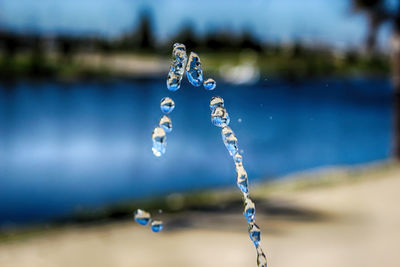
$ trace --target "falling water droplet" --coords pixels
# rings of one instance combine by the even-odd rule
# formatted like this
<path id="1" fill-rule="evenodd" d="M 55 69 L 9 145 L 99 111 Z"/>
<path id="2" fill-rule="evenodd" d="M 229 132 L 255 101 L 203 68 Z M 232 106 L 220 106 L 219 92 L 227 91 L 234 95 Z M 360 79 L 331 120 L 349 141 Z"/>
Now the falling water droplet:
<path id="1" fill-rule="evenodd" d="M 172 55 L 173 57 L 173 61 L 170 67 L 167 79 L 167 88 L 171 91 L 175 91 L 179 89 L 180 87 L 181 82 L 185 69 L 187 61 L 186 49 L 184 45 L 182 44 L 176 43 L 175 45 L 174 43 Z"/>
<path id="2" fill-rule="evenodd" d="M 211 98 L 210 102 L 209 106 L 210 104 L 210 109 L 213 110 L 217 107 L 224 107 L 224 102 L 223 98 L 222 98 L 218 96 L 215 96 Z"/>
<path id="3" fill-rule="evenodd" d="M 170 133 L 172 130 L 172 122 L 170 118 L 166 115 L 163 115 L 160 120 L 159 122 L 159 126 L 161 127 L 166 131 L 164 132 Z"/>
<path id="4" fill-rule="evenodd" d="M 238 150 L 238 141 L 234 133 L 231 129 L 230 127 L 226 126 L 222 128 L 221 133 L 224 144 L 231 156 L 235 155 Z"/>
<path id="5" fill-rule="evenodd" d="M 250 238 L 253 242 L 256 247 L 258 247 L 260 240 L 261 234 L 260 229 L 255 223 L 251 223 L 249 226 L 248 230 Z"/>
<path id="6" fill-rule="evenodd" d="M 142 225 L 147 225 L 149 223 L 150 219 L 150 213 L 147 212 L 143 210 L 139 209 L 137 209 L 134 214 L 134 218 L 136 222 Z"/>
<path id="7" fill-rule="evenodd" d="M 244 165 L 236 165 L 237 179 L 237 185 L 241 191 L 245 194 L 249 193 L 248 192 L 248 178 L 247 173 L 243 166 Z"/>
<path id="8" fill-rule="evenodd" d="M 230 121 L 229 115 L 225 109 L 226 108 L 221 107 L 217 107 L 212 111 L 211 116 L 211 120 L 214 125 L 218 127 L 224 127 L 228 125 Z"/>
<path id="9" fill-rule="evenodd" d="M 216 83 L 214 79 L 210 78 L 206 80 L 203 83 L 204 88 L 208 90 L 214 90 L 216 87 Z"/>
<path id="10" fill-rule="evenodd" d="M 248 197 L 245 198 L 245 203 L 244 212 L 243 214 L 248 222 L 250 223 L 254 223 L 255 219 L 255 205 L 253 201 Z"/>
<path id="11" fill-rule="evenodd" d="M 160 232 L 163 228 L 163 222 L 161 221 L 155 220 L 151 222 L 151 228 L 153 232 Z"/>
<path id="12" fill-rule="evenodd" d="M 242 164 L 243 159 L 241 154 L 238 152 L 235 153 L 233 159 L 234 157 L 235 164 Z"/>
<path id="13" fill-rule="evenodd" d="M 195 53 L 191 51 L 189 58 L 186 68 L 186 73 L 189 81 L 192 85 L 197 87 L 201 85 L 203 81 L 203 73 L 199 56 Z"/>
<path id="14" fill-rule="evenodd" d="M 267 267 L 267 260 L 265 255 L 260 245 L 258 245 L 256 246 L 257 254 L 257 266 L 260 267 Z"/>
<path id="15" fill-rule="evenodd" d="M 168 114 L 173 111 L 175 107 L 175 103 L 174 103 L 173 99 L 172 99 L 168 97 L 164 97 L 160 102 L 160 107 L 162 112 L 166 114 Z"/>
<path id="16" fill-rule="evenodd" d="M 153 146 L 152 147 L 153 154 L 158 157 L 159 157 L 165 153 L 166 149 L 166 133 L 164 129 L 158 126 L 154 128 L 152 135 Z"/>

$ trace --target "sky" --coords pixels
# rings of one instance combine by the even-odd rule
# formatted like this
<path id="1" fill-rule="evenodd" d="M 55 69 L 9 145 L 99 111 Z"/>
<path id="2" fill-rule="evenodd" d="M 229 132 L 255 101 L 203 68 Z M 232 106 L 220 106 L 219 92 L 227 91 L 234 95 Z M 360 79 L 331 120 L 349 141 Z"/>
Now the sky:
<path id="1" fill-rule="evenodd" d="M 114 37 L 130 30 L 135 26 L 141 11 L 146 10 L 150 11 L 154 19 L 153 24 L 157 37 L 162 40 L 175 33 L 186 23 L 190 23 L 198 34 L 213 30 L 226 29 L 234 31 L 240 31 L 244 29 L 251 29 L 257 37 L 264 41 L 284 42 L 288 41 L 299 40 L 306 42 L 319 42 L 341 48 L 356 47 L 363 43 L 367 27 L 365 16 L 352 13 L 350 0 L 301 0 L 205 0 L 201 1 L 187 0 L 70 0 L 0 0 L 0 25 L 9 29 L 20 31 L 31 31 L 49 34 L 63 33 L 99 35 Z M 379 33 L 379 43 L 382 49 L 386 49 L 390 30 L 387 25 Z"/>

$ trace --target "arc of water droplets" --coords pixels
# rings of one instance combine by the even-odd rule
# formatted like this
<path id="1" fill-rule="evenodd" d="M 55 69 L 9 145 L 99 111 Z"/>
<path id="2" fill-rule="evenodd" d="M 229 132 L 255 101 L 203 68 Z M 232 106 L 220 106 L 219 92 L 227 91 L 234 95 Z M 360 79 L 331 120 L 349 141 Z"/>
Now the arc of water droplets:
<path id="1" fill-rule="evenodd" d="M 237 175 L 237 185 L 243 194 L 244 210 L 243 214 L 247 220 L 249 236 L 255 247 L 257 252 L 257 265 L 260 267 L 266 267 L 268 262 L 260 244 L 261 234 L 260 229 L 255 222 L 255 213 L 256 211 L 254 202 L 251 199 L 249 195 L 248 182 L 248 176 L 243 164 L 243 157 L 239 152 L 238 141 L 232 129 L 228 126 L 230 121 L 229 115 L 224 106 L 224 100 L 220 97 L 216 96 L 210 99 L 211 121 L 215 126 L 222 128 L 221 133 L 223 142 L 229 153 L 233 158 Z"/>
<path id="2" fill-rule="evenodd" d="M 149 212 L 139 209 L 137 209 L 134 213 L 134 218 L 136 222 L 143 226 L 150 225 L 150 227 L 153 232 L 160 232 L 163 228 L 163 222 L 159 220 L 152 220 Z"/>

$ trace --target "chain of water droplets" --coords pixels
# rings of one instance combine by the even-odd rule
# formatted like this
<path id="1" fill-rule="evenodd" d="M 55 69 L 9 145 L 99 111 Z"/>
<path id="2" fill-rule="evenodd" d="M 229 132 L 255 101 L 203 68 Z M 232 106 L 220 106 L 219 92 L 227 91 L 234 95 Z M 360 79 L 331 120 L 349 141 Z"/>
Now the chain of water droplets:
<path id="1" fill-rule="evenodd" d="M 221 127 L 221 133 L 223 142 L 229 153 L 233 158 L 237 175 L 237 184 L 243 195 L 244 210 L 243 214 L 247 220 L 249 236 L 255 247 L 257 252 L 257 265 L 260 267 L 267 267 L 267 260 L 260 243 L 261 237 L 261 232 L 255 221 L 255 215 L 256 211 L 254 202 L 251 199 L 249 195 L 248 180 L 248 176 L 243 164 L 243 157 L 239 152 L 238 141 L 232 129 L 228 126 L 230 122 L 230 117 L 224 106 L 224 101 L 222 97 L 215 96 L 210 99 L 211 121 L 216 127 Z"/>
<path id="2" fill-rule="evenodd" d="M 267 267 L 267 260 L 260 244 L 261 234 L 260 229 L 255 222 L 255 215 L 256 211 L 254 203 L 249 196 L 248 181 L 248 176 L 243 164 L 243 157 L 239 152 L 238 141 L 232 129 L 228 126 L 230 121 L 229 115 L 224 106 L 224 101 L 221 97 L 215 96 L 210 100 L 211 120 L 214 125 L 222 128 L 221 131 L 223 142 L 234 161 L 237 175 L 237 184 L 243 195 L 244 210 L 243 214 L 247 220 L 249 235 L 257 251 L 257 266 L 262 267 Z M 176 43 L 173 47 L 173 61 L 170 67 L 167 80 L 167 88 L 171 91 L 177 91 L 180 87 L 182 78 L 186 68 L 186 73 L 188 80 L 192 85 L 197 87 L 203 84 L 204 88 L 208 90 L 214 90 L 216 87 L 216 82 L 210 78 L 203 82 L 203 73 L 200 58 L 196 53 L 191 52 L 187 61 L 186 47 L 182 44 Z M 153 145 L 152 149 L 154 154 L 159 157 L 165 153 L 166 145 L 166 132 L 172 131 L 172 124 L 170 119 L 165 114 L 161 119 L 158 126 L 154 129 L 152 137 L 153 141 Z M 137 210 L 135 214 L 135 219 L 139 224 L 147 225 L 150 221 L 150 214 L 142 210 Z M 174 107 L 174 103 L 172 99 L 165 97 L 161 102 L 161 110 L 167 114 L 172 111 Z M 162 230 L 162 221 L 161 226 L 158 231 Z"/>

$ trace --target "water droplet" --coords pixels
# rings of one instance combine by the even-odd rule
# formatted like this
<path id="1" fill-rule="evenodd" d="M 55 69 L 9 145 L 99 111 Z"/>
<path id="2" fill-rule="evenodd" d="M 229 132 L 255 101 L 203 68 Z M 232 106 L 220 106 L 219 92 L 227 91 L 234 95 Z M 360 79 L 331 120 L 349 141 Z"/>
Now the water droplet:
<path id="1" fill-rule="evenodd" d="M 223 141 L 225 145 L 231 156 L 235 155 L 238 150 L 238 141 L 236 137 L 230 127 L 226 126 L 222 128 L 221 133 Z"/>
<path id="2" fill-rule="evenodd" d="M 254 223 L 255 219 L 255 214 L 256 210 L 255 209 L 255 205 L 253 201 L 248 197 L 245 198 L 245 203 L 244 212 L 243 214 L 248 222 L 250 223 Z"/>
<path id="3" fill-rule="evenodd" d="M 206 80 L 203 83 L 204 88 L 208 90 L 214 90 L 216 87 L 216 83 L 214 79 L 210 78 Z"/>
<path id="4" fill-rule="evenodd" d="M 153 154 L 158 157 L 159 157 L 165 153 L 166 149 L 166 133 L 164 129 L 158 126 L 154 128 L 152 135 L 153 146 L 152 147 Z"/>
<path id="5" fill-rule="evenodd" d="M 247 173 L 243 166 L 244 165 L 236 165 L 237 179 L 237 185 L 242 192 L 246 194 L 248 193 L 248 178 Z"/>
<path id="6" fill-rule="evenodd" d="M 265 255 L 260 245 L 258 245 L 256 246 L 257 254 L 257 266 L 260 267 L 267 267 L 267 260 Z"/>
<path id="7" fill-rule="evenodd" d="M 160 102 L 160 107 L 162 112 L 166 114 L 168 114 L 173 111 L 175 107 L 175 103 L 174 103 L 173 99 L 172 99 L 168 97 L 164 97 Z"/>
<path id="8" fill-rule="evenodd" d="M 171 91 L 175 91 L 179 89 L 180 87 L 181 80 L 180 76 L 173 73 L 172 67 L 171 66 L 170 72 L 167 77 L 167 88 Z"/>
<path id="9" fill-rule="evenodd" d="M 167 79 L 167 88 L 171 91 L 175 91 L 179 89 L 181 84 L 181 82 L 185 69 L 187 61 L 186 49 L 184 45 L 182 44 L 176 43 L 175 45 L 174 43 L 172 55 L 173 57 L 173 61 L 170 67 Z"/>
<path id="10" fill-rule="evenodd" d="M 163 115 L 160 120 L 159 122 L 159 126 L 161 127 L 166 131 L 164 132 L 170 133 L 172 130 L 172 122 L 170 118 L 166 115 Z"/>
<path id="11" fill-rule="evenodd" d="M 209 106 L 210 104 L 210 109 L 213 110 L 217 107 L 224 107 L 224 102 L 223 98 L 222 98 L 218 96 L 215 96 L 211 98 L 210 102 Z"/>
<path id="12" fill-rule="evenodd" d="M 242 164 L 243 159 L 241 154 L 238 152 L 235 153 L 233 159 L 234 157 L 235 164 Z"/>
<path id="13" fill-rule="evenodd" d="M 147 225 L 149 222 L 151 217 L 149 213 L 143 210 L 139 209 L 137 209 L 134 214 L 134 218 L 136 222 L 142 225 Z"/>
<path id="14" fill-rule="evenodd" d="M 199 56 L 195 53 L 191 51 L 189 58 L 186 68 L 186 73 L 189 81 L 192 85 L 197 87 L 201 85 L 203 81 L 203 73 Z"/>
<path id="15" fill-rule="evenodd" d="M 242 122 L 242 118 L 238 118 L 238 123 L 241 123 Z"/>
<path id="16" fill-rule="evenodd" d="M 221 107 L 217 107 L 212 111 L 211 116 L 211 120 L 214 125 L 218 127 L 224 127 L 228 125 L 230 121 L 229 115 L 225 109 L 226 108 Z"/>
<path id="17" fill-rule="evenodd" d="M 151 228 L 153 232 L 160 232 L 163 228 L 163 222 L 158 220 L 155 220 L 151 222 Z"/>
<path id="18" fill-rule="evenodd" d="M 248 230 L 250 238 L 253 242 L 256 247 L 258 247 L 259 241 L 260 243 L 260 238 L 261 234 L 260 229 L 255 223 L 250 223 L 249 226 Z"/>

